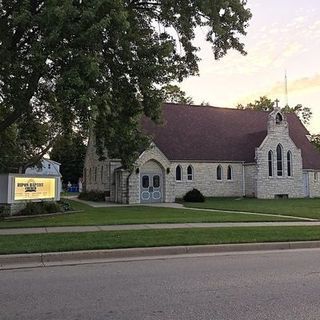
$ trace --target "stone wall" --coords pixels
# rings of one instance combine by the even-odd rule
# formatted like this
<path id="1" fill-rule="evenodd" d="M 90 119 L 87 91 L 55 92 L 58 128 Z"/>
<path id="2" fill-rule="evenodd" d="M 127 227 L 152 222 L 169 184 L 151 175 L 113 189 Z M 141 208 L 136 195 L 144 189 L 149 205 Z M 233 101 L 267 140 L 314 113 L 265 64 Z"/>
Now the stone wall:
<path id="1" fill-rule="evenodd" d="M 181 198 L 190 190 L 194 188 L 198 189 L 205 197 L 239 197 L 243 195 L 243 176 L 242 163 L 221 163 L 217 162 L 211 163 L 187 162 L 173 162 L 171 165 L 171 171 L 174 175 L 174 180 L 175 180 L 176 167 L 180 165 L 182 169 L 182 181 L 173 181 L 175 182 L 174 194 L 176 198 Z M 193 169 L 193 180 L 187 180 L 187 168 L 190 164 Z M 217 180 L 217 168 L 220 164 L 222 168 L 222 180 Z M 227 181 L 227 171 L 229 164 L 232 169 L 232 179 Z"/>
<path id="2" fill-rule="evenodd" d="M 130 174 L 128 171 L 120 169 L 114 171 L 115 178 L 114 193 L 112 201 L 115 202 L 125 204 L 129 203 L 128 202 L 128 182 Z"/>
<path id="3" fill-rule="evenodd" d="M 301 150 L 296 147 L 296 146 L 289 136 L 288 125 L 284 115 L 282 123 L 276 123 L 275 118 L 277 112 L 272 112 L 269 117 L 268 130 L 268 134 L 262 143 L 260 147 L 256 149 L 257 173 L 257 198 L 274 198 L 278 195 L 288 195 L 289 198 L 297 198 L 304 197 L 303 181 L 302 162 Z M 283 149 L 282 157 L 283 175 L 278 177 L 277 172 L 277 154 L 276 149 L 280 143 Z M 273 175 L 269 177 L 268 156 L 268 152 L 271 150 L 273 154 Z M 292 155 L 291 168 L 292 166 L 292 175 L 288 176 L 287 155 L 288 150 Z"/>
<path id="4" fill-rule="evenodd" d="M 320 197 L 320 171 L 310 171 L 308 172 L 309 180 L 309 194 L 311 198 L 318 197 Z"/>
<path id="5" fill-rule="evenodd" d="M 249 165 L 244 165 L 245 183 L 245 196 L 250 197 L 256 197 L 257 189 L 257 168 L 256 164 L 247 164 Z"/>
<path id="6" fill-rule="evenodd" d="M 110 200 L 114 202 L 114 192 L 115 194 L 114 185 L 114 173 L 115 169 L 121 167 L 121 160 L 111 160 L 105 155 L 106 160 L 100 161 L 96 152 L 94 138 L 91 136 L 89 140 L 86 154 L 85 158 L 84 167 L 83 177 L 84 179 L 83 183 L 85 191 L 97 191 L 110 193 Z"/>

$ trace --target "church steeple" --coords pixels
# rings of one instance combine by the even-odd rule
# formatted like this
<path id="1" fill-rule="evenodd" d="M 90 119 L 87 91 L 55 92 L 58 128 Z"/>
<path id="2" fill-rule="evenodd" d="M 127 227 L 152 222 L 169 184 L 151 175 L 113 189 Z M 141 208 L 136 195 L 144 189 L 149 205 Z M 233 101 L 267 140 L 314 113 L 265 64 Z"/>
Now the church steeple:
<path id="1" fill-rule="evenodd" d="M 273 111 L 269 114 L 268 121 L 268 132 L 274 132 L 279 131 L 284 132 L 288 132 L 288 125 L 287 120 L 285 115 L 282 111 L 279 105 L 280 100 L 276 99 L 274 103 L 274 107 Z"/>

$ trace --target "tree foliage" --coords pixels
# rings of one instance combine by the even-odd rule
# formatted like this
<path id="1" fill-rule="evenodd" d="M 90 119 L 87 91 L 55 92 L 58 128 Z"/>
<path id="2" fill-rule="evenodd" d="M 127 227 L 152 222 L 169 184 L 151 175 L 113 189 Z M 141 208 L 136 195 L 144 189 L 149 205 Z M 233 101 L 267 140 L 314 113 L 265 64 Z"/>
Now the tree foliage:
<path id="1" fill-rule="evenodd" d="M 270 99 L 265 96 L 263 96 L 253 102 L 246 105 L 239 104 L 235 107 L 238 109 L 248 109 L 264 111 L 272 111 L 274 108 L 274 102 Z M 309 124 L 310 120 L 312 116 L 312 112 L 311 109 L 300 104 L 299 104 L 294 107 L 291 107 L 287 105 L 281 109 L 283 110 L 281 111 L 288 113 L 295 113 L 301 120 L 304 124 Z"/>
<path id="2" fill-rule="evenodd" d="M 74 134 L 69 136 L 62 135 L 57 139 L 50 152 L 50 159 L 61 163 L 60 172 L 62 176 L 63 182 L 66 183 L 69 181 L 72 183 L 78 183 L 79 177 L 83 176 L 82 175 L 85 155 L 86 151 L 86 147 L 83 141 L 83 138 L 79 135 Z"/>
<path id="3" fill-rule="evenodd" d="M 164 101 L 170 103 L 176 103 L 185 104 L 189 105 L 193 103 L 192 97 L 186 95 L 185 91 L 181 90 L 178 85 L 173 85 L 169 84 L 164 87 L 165 92 L 165 96 Z"/>
<path id="4" fill-rule="evenodd" d="M 148 142 L 139 129 L 139 119 L 143 114 L 155 120 L 159 118 L 161 104 L 165 95 L 165 86 L 174 81 L 182 81 L 186 76 L 198 74 L 198 49 L 193 44 L 195 28 L 200 26 L 207 32 L 206 40 L 211 43 L 214 57 L 218 59 L 224 56 L 229 49 L 234 49 L 245 55 L 244 46 L 239 37 L 244 34 L 252 13 L 246 7 L 246 0 L 167 0 L 163 1 L 119 0 L 1 0 L 0 5 L 0 124 L 1 139 L 16 125 L 16 140 L 12 139 L 13 143 L 18 143 L 21 153 L 29 154 L 18 161 L 29 162 L 41 156 L 59 134 L 67 134 L 76 129 L 83 132 L 87 130 L 89 122 L 93 121 L 98 153 L 102 156 L 104 148 L 108 148 L 110 156 L 123 159 L 123 165 L 128 166 L 136 159 L 137 153 Z"/>
<path id="5" fill-rule="evenodd" d="M 320 134 L 316 134 L 311 136 L 311 140 L 312 144 L 319 150 L 320 153 Z"/>

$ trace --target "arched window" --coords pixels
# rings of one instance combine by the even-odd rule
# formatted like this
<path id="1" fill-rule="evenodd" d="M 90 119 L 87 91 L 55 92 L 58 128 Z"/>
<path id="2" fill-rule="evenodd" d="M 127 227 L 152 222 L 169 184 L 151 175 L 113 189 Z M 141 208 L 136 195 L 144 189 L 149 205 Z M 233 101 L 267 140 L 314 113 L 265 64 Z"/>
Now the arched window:
<path id="1" fill-rule="evenodd" d="M 187 180 L 192 181 L 193 179 L 193 169 L 191 165 L 190 164 L 187 168 Z"/>
<path id="2" fill-rule="evenodd" d="M 277 175 L 279 176 L 283 176 L 283 146 L 282 148 L 281 144 L 278 144 L 277 149 L 276 147 L 277 159 Z"/>
<path id="3" fill-rule="evenodd" d="M 89 183 L 91 183 L 92 179 L 92 170 L 90 167 L 89 172 Z"/>
<path id="4" fill-rule="evenodd" d="M 227 180 L 232 180 L 232 176 L 233 172 L 232 173 L 232 168 L 229 164 L 227 171 Z"/>
<path id="5" fill-rule="evenodd" d="M 287 154 L 287 172 L 288 176 L 292 176 L 292 155 L 291 151 L 288 151 Z"/>
<path id="6" fill-rule="evenodd" d="M 217 168 L 217 180 L 222 180 L 222 168 L 220 164 Z"/>
<path id="7" fill-rule="evenodd" d="M 96 183 L 97 179 L 97 167 L 95 167 L 94 174 L 94 180 Z"/>
<path id="8" fill-rule="evenodd" d="M 269 177 L 272 177 L 273 175 L 273 152 L 270 150 L 268 153 L 268 167 Z"/>
<path id="9" fill-rule="evenodd" d="M 180 165 L 179 164 L 176 168 L 176 181 L 181 181 L 182 179 L 182 170 Z"/>
<path id="10" fill-rule="evenodd" d="M 101 167 L 101 182 L 103 182 L 103 164 Z"/>
<path id="11" fill-rule="evenodd" d="M 281 124 L 281 123 L 283 120 L 283 118 L 281 114 L 279 113 L 277 113 L 276 116 L 276 124 Z"/>

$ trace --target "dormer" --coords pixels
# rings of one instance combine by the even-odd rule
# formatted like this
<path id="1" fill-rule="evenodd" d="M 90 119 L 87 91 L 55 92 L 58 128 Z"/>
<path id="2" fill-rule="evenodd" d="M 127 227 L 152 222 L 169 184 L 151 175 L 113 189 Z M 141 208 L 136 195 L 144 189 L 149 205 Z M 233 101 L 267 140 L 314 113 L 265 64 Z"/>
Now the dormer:
<path id="1" fill-rule="evenodd" d="M 288 133 L 288 123 L 285 115 L 281 110 L 281 109 L 278 104 L 280 100 L 276 100 L 275 103 L 274 110 L 269 114 L 268 119 L 268 133 L 277 133 L 275 132 L 284 133 Z"/>

